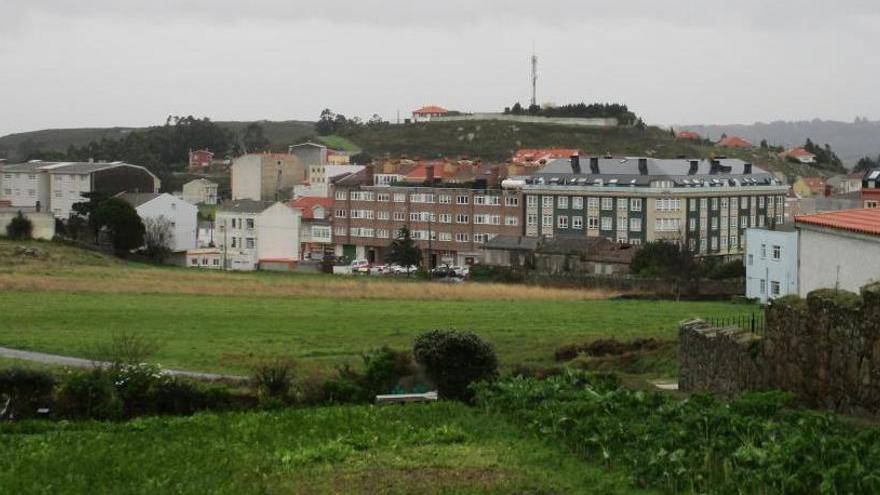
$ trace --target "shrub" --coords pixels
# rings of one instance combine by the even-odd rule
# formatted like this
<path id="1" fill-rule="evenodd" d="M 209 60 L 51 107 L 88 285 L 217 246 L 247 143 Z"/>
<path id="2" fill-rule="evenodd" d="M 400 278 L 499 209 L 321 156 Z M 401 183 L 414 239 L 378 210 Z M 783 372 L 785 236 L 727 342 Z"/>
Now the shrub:
<path id="1" fill-rule="evenodd" d="M 419 335 L 414 343 L 413 354 L 417 363 L 423 367 L 428 377 L 436 386 L 441 397 L 469 402 L 473 397 L 473 393 L 469 388 L 472 383 L 482 380 L 493 380 L 497 375 L 497 358 L 493 347 L 475 334 L 469 331 L 435 330 Z"/>
<path id="2" fill-rule="evenodd" d="M 158 351 L 160 347 L 156 340 L 139 333 L 124 331 L 113 334 L 109 342 L 97 345 L 93 352 L 95 358 L 119 365 L 127 364 L 130 365 L 136 365 L 144 362 Z"/>
<path id="3" fill-rule="evenodd" d="M 17 240 L 24 240 L 32 238 L 33 229 L 33 225 L 30 219 L 26 218 L 20 210 L 18 213 L 6 227 L 6 233 L 7 237 Z"/>
<path id="4" fill-rule="evenodd" d="M 366 393 L 371 396 L 390 393 L 402 378 L 414 374 L 416 370 L 410 352 L 395 351 L 387 346 L 383 347 L 370 353 L 363 355 L 365 369 L 362 385 Z"/>
<path id="5" fill-rule="evenodd" d="M 48 406 L 51 402 L 51 395 L 56 382 L 53 376 L 47 372 L 16 367 L 0 371 L 0 398 L 5 397 L 7 401 L 0 401 L 0 419 L 6 418 L 11 419 L 21 419 L 35 415 L 38 408 Z"/>
<path id="6" fill-rule="evenodd" d="M 117 394 L 111 374 L 104 370 L 96 369 L 86 372 L 71 373 L 64 380 L 58 392 L 58 404 L 60 411 L 64 416 L 79 419 L 108 419 L 112 420 L 121 419 L 124 413 L 124 404 Z"/>
<path id="7" fill-rule="evenodd" d="M 204 386 L 174 377 L 168 377 L 160 382 L 154 389 L 153 400 L 155 411 L 160 414 L 183 415 L 189 415 L 202 410 L 227 410 L 233 406 L 234 400 L 228 388 L 221 386 Z"/>
<path id="8" fill-rule="evenodd" d="M 166 377 L 158 366 L 145 364 L 125 364 L 113 367 L 107 371 L 111 376 L 117 396 L 124 405 L 125 414 L 129 417 L 155 412 L 155 396 L 157 388 L 171 377 Z"/>
<path id="9" fill-rule="evenodd" d="M 352 368 L 349 364 L 345 364 L 336 368 L 336 376 L 325 381 L 323 385 L 323 398 L 325 403 L 354 403 L 371 401 L 370 393 L 363 389 L 364 377 Z"/>
<path id="10" fill-rule="evenodd" d="M 287 402 L 291 397 L 292 386 L 294 379 L 293 364 L 290 360 L 278 358 L 274 360 L 266 361 L 260 364 L 255 367 L 252 376 L 252 385 L 261 401 L 273 401 Z"/>

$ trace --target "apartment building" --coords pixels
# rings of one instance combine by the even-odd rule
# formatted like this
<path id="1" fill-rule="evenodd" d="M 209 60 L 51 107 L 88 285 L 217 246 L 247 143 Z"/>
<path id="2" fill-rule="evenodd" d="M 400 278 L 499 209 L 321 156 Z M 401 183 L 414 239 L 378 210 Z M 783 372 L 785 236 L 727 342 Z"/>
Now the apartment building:
<path id="1" fill-rule="evenodd" d="M 279 201 L 289 199 L 293 196 L 293 188 L 307 181 L 307 167 L 300 159 L 293 155 L 273 153 L 246 154 L 235 159 L 231 167 L 231 184 L 233 201 L 246 199 L 256 201 Z"/>
<path id="2" fill-rule="evenodd" d="M 703 160 L 609 157 L 591 157 L 584 159 L 576 155 L 569 159 L 552 161 L 534 176 L 504 182 L 522 191 L 525 204 L 525 235 L 530 237 L 577 236 L 602 236 L 615 241 L 635 245 L 660 240 L 682 243 L 699 255 L 740 255 L 745 245 L 744 229 L 756 227 L 762 228 L 785 223 L 784 208 L 788 186 L 766 171 L 740 160 L 720 158 Z"/>
<path id="3" fill-rule="evenodd" d="M 747 229 L 745 234 L 746 240 L 746 248 L 744 262 L 746 270 L 746 297 L 758 300 L 763 304 L 769 300 L 792 294 L 798 294 L 798 233 L 793 227 L 792 223 L 781 229 Z"/>
<path id="4" fill-rule="evenodd" d="M 382 262 L 388 254 L 388 247 L 402 227 L 408 227 L 425 256 L 425 263 L 429 266 L 448 264 L 464 265 L 477 263 L 482 255 L 480 246 L 497 235 L 522 235 L 522 204 L 520 191 L 515 188 L 502 189 L 503 167 L 496 167 L 488 175 L 476 176 L 471 182 L 449 183 L 435 176 L 433 167 L 427 167 L 425 180 L 421 182 L 396 182 L 392 184 L 377 184 L 372 165 L 363 170 L 334 181 L 333 202 L 333 236 L 337 255 L 377 262 Z"/>
<path id="5" fill-rule="evenodd" d="M 255 270 L 257 266 L 257 217 L 268 207 L 270 203 L 245 199 L 221 206 L 216 212 L 215 219 L 214 244 L 222 254 L 221 266 L 225 269 L 232 270 Z"/>
<path id="6" fill-rule="evenodd" d="M 187 182 L 182 187 L 181 196 L 183 200 L 195 205 L 203 204 L 208 205 L 216 205 L 218 201 L 218 191 L 219 185 L 204 178 L 200 178 Z"/>
<path id="7" fill-rule="evenodd" d="M 144 167 L 121 162 L 101 163 L 75 162 L 54 162 L 32 161 L 27 163 L 11 164 L 4 164 L 0 169 L 0 201 L 8 201 L 14 207 L 32 207 L 53 213 L 56 218 L 67 219 L 71 213 L 73 204 L 84 201 L 83 193 L 98 192 L 109 197 L 125 191 L 154 193 L 159 191 L 160 182 L 158 178 Z"/>
<path id="8" fill-rule="evenodd" d="M 333 198 L 317 197 L 303 197 L 289 203 L 290 207 L 301 211 L 301 220 L 299 232 L 300 244 L 300 253 L 301 259 L 321 260 L 326 255 L 333 255 L 335 251 L 332 238 L 331 213 L 333 202 Z"/>
<path id="9" fill-rule="evenodd" d="M 860 193 L 862 207 L 867 208 L 878 208 L 880 205 L 880 168 L 866 171 L 862 180 L 862 187 Z"/>

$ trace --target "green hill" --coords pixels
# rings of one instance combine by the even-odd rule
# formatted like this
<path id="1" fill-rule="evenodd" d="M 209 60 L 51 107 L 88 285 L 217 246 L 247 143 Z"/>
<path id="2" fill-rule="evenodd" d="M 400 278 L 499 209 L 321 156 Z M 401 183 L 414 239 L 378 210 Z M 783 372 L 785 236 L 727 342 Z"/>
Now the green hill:
<path id="1" fill-rule="evenodd" d="M 635 127 L 597 128 L 551 124 L 517 123 L 498 121 L 469 121 L 465 122 L 437 122 L 401 125 L 367 126 L 346 129 L 342 136 L 374 157 L 402 157 L 427 159 L 445 156 L 477 158 L 492 161 L 506 161 L 518 148 L 549 147 L 576 148 L 587 154 L 643 155 L 661 158 L 726 156 L 740 158 L 785 174 L 790 177 L 797 175 L 820 175 L 821 169 L 790 163 L 780 158 L 770 151 L 758 148 L 746 150 L 719 148 L 704 142 L 675 139 L 669 131 L 656 127 L 641 129 Z"/>

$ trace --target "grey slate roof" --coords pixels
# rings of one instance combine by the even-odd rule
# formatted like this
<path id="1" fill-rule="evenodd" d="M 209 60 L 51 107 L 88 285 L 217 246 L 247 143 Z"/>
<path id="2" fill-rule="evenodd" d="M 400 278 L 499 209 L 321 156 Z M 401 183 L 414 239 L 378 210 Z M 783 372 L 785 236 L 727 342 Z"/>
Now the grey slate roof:
<path id="1" fill-rule="evenodd" d="M 120 162 L 55 162 L 34 161 L 25 163 L 9 164 L 3 164 L 0 168 L 4 172 L 18 172 L 33 173 L 39 171 L 44 171 L 48 173 L 81 174 L 90 174 L 102 170 L 123 166 L 143 169 L 149 173 L 147 169 L 141 166 Z"/>
<path id="2" fill-rule="evenodd" d="M 500 235 L 492 238 L 483 245 L 483 249 L 512 250 L 520 250 L 531 251 L 537 248 L 540 243 L 540 238 L 535 237 L 509 236 Z"/>
<path id="3" fill-rule="evenodd" d="M 115 196 L 127 202 L 131 205 L 136 208 L 160 196 L 160 193 L 136 193 L 124 192 Z"/>
<path id="4" fill-rule="evenodd" d="M 598 157 L 599 174 L 591 174 L 590 157 L 580 157 L 580 173 L 573 173 L 570 159 L 559 159 L 548 162 L 543 169 L 526 181 L 530 183 L 552 184 L 550 181 L 566 181 L 577 180 L 580 185 L 592 185 L 596 179 L 601 179 L 606 185 L 611 181 L 616 181 L 619 186 L 648 186 L 654 180 L 672 180 L 678 185 L 702 185 L 697 183 L 730 180 L 734 180 L 751 184 L 753 180 L 759 184 L 770 184 L 778 180 L 771 174 L 762 168 L 752 165 L 751 174 L 745 174 L 746 162 L 739 159 L 722 158 L 717 160 L 720 166 L 716 173 L 711 173 L 712 165 L 709 159 L 663 159 L 639 157 Z M 642 175 L 639 168 L 640 159 L 646 160 L 646 174 Z M 695 174 L 688 174 L 692 161 L 696 161 L 697 167 Z"/>
<path id="5" fill-rule="evenodd" d="M 272 202 L 266 202 L 247 199 L 241 199 L 225 203 L 219 207 L 217 211 L 222 212 L 254 213 L 261 213 L 274 203 Z"/>

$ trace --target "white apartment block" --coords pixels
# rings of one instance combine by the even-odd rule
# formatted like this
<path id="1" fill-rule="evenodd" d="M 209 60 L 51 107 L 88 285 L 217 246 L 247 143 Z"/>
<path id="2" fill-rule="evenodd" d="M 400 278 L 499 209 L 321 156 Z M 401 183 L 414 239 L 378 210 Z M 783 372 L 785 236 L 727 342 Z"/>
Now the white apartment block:
<path id="1" fill-rule="evenodd" d="M 197 248 L 198 209 L 195 205 L 167 193 L 123 193 L 118 196 L 133 206 L 142 220 L 151 219 L 157 220 L 164 219 L 170 223 L 172 234 L 170 249 L 174 252 L 181 252 Z"/>

